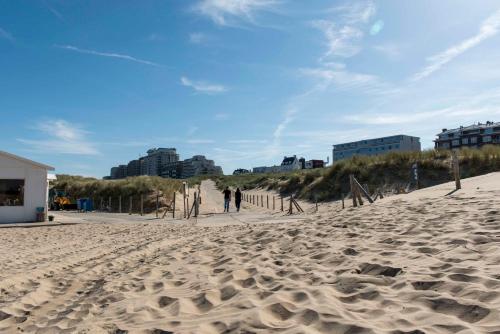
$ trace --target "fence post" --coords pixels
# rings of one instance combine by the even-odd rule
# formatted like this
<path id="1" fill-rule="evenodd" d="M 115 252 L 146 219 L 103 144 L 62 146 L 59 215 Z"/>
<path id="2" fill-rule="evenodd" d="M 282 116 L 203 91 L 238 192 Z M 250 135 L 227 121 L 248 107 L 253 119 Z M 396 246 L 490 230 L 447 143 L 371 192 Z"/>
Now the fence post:
<path id="1" fill-rule="evenodd" d="M 112 212 L 111 206 L 112 202 L 112 200 L 111 196 L 109 196 L 108 201 L 108 208 L 109 212 Z"/>
<path id="2" fill-rule="evenodd" d="M 292 203 L 293 199 L 291 194 L 290 196 L 290 198 L 289 202 L 290 200 L 289 210 L 289 214 L 292 214 L 293 212 L 293 208 Z"/>
<path id="3" fill-rule="evenodd" d="M 350 182 L 350 186 L 352 198 L 353 203 L 353 207 L 357 207 L 356 192 L 354 181 L 354 177 L 352 174 L 349 176 Z"/>
<path id="4" fill-rule="evenodd" d="M 263 202 L 263 196 L 261 193 L 261 207 L 264 207 Z"/>
<path id="5" fill-rule="evenodd" d="M 198 217 L 198 197 L 197 192 L 194 192 L 194 204 L 193 202 L 194 208 L 194 216 L 195 218 Z"/>
<path id="6" fill-rule="evenodd" d="M 456 190 L 462 189 L 461 188 L 460 171 L 459 162 L 456 150 L 453 150 L 452 153 L 453 169 L 456 187 Z"/>
<path id="7" fill-rule="evenodd" d="M 342 198 L 342 209 L 346 208 L 345 207 L 344 201 L 345 199 L 345 194 L 343 193 L 341 194 Z"/>
<path id="8" fill-rule="evenodd" d="M 269 209 L 269 195 L 267 195 L 266 198 L 267 198 L 266 201 L 267 205 L 267 209 Z"/>
<path id="9" fill-rule="evenodd" d="M 143 216 L 144 212 L 144 196 L 141 192 L 140 201 L 140 215 Z"/>
<path id="10" fill-rule="evenodd" d="M 257 200 L 257 204 L 255 205 L 259 206 L 259 196 L 258 195 L 256 196 Z"/>
<path id="11" fill-rule="evenodd" d="M 316 212 L 318 212 L 318 203 L 317 196 L 315 196 L 315 202 Z"/>
<path id="12" fill-rule="evenodd" d="M 176 193 L 174 190 L 173 199 L 173 219 L 175 219 L 175 215 L 176 203 Z"/>
<path id="13" fill-rule="evenodd" d="M 273 196 L 273 212 L 275 209 L 275 196 Z"/>
<path id="14" fill-rule="evenodd" d="M 159 192 L 157 189 L 156 194 L 156 218 L 158 218 L 159 202 Z"/>
<path id="15" fill-rule="evenodd" d="M 100 210 L 103 211 L 103 207 L 104 205 L 103 202 L 104 204 L 103 199 L 101 196 L 100 201 Z"/>
<path id="16" fill-rule="evenodd" d="M 284 201 L 283 196 L 280 196 L 281 202 L 281 212 L 285 211 L 284 210 Z"/>
<path id="17" fill-rule="evenodd" d="M 129 215 L 132 215 L 132 210 L 133 200 L 132 196 L 129 196 Z"/>
<path id="18" fill-rule="evenodd" d="M 122 199 L 120 194 L 119 199 L 119 213 L 122 213 Z"/>

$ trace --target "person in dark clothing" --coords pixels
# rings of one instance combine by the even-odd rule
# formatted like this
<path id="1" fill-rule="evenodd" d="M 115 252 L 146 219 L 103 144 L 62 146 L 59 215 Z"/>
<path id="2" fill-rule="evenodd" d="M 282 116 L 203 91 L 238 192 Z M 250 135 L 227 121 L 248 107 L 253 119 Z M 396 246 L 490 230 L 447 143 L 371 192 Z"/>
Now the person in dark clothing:
<path id="1" fill-rule="evenodd" d="M 238 213 L 240 210 L 241 200 L 242 196 L 241 192 L 239 188 L 238 187 L 235 193 L 235 203 Z"/>
<path id="2" fill-rule="evenodd" d="M 224 212 L 229 212 L 229 206 L 231 199 L 231 191 L 227 186 L 223 192 L 224 196 Z"/>

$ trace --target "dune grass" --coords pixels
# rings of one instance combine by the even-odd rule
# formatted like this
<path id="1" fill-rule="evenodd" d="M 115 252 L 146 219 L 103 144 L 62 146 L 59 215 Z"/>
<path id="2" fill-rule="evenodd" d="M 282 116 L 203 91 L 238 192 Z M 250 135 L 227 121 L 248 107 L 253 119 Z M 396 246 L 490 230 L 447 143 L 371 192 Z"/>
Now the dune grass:
<path id="1" fill-rule="evenodd" d="M 336 162 L 331 167 L 313 170 L 303 170 L 286 173 L 258 174 L 248 174 L 233 176 L 220 176 L 215 179 L 219 189 L 226 186 L 239 187 L 245 190 L 256 188 L 279 191 L 283 196 L 293 194 L 303 199 L 322 201 L 336 199 L 349 192 L 349 175 L 353 174 L 362 184 L 366 184 L 371 192 L 378 190 L 387 192 L 406 187 L 412 179 L 411 168 L 414 163 L 418 164 L 419 184 L 420 188 L 432 186 L 452 180 L 451 168 L 451 151 L 439 150 L 428 150 L 420 152 L 392 152 L 384 155 L 374 156 L 358 156 Z M 459 158 L 462 178 L 470 177 L 500 170 L 500 146 L 489 145 L 478 149 L 471 149 L 465 148 L 459 151 Z"/>
<path id="2" fill-rule="evenodd" d="M 101 199 L 107 204 L 110 196 L 112 199 L 112 208 L 115 212 L 118 208 L 118 197 L 122 196 L 122 206 L 125 212 L 128 211 L 129 198 L 132 197 L 133 203 L 133 211 L 137 212 L 139 208 L 140 195 L 144 195 L 144 206 L 145 212 L 149 212 L 156 207 L 156 191 L 161 192 L 160 205 L 165 206 L 169 204 L 173 197 L 173 193 L 181 188 L 182 184 L 181 180 L 161 178 L 161 177 L 144 176 L 130 177 L 125 179 L 115 180 L 103 180 L 78 176 L 64 175 L 57 175 L 57 179 L 51 186 L 60 190 L 64 190 L 69 198 L 74 201 L 79 198 L 93 198 L 95 207 L 99 207 Z"/>

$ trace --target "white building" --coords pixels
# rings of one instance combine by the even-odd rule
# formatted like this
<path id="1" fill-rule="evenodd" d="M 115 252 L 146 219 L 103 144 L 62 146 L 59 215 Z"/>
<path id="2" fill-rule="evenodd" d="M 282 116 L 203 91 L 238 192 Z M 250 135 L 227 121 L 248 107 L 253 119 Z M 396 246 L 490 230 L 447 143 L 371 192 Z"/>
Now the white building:
<path id="1" fill-rule="evenodd" d="M 48 186 L 48 177 L 47 172 L 54 169 L 53 167 L 32 161 L 6 152 L 0 151 L 0 223 L 32 222 L 36 221 L 37 208 L 42 207 L 47 214 Z"/>

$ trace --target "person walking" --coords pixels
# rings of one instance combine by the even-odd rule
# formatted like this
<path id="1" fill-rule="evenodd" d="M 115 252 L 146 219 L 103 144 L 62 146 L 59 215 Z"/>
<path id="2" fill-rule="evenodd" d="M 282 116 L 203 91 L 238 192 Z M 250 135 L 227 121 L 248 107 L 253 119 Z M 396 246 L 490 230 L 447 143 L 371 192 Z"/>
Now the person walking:
<path id="1" fill-rule="evenodd" d="M 231 191 L 227 186 L 223 192 L 224 196 L 224 212 L 229 212 L 229 206 L 231 199 Z"/>
<path id="2" fill-rule="evenodd" d="M 238 213 L 240 210 L 240 208 L 242 196 L 241 192 L 239 188 L 238 187 L 235 193 L 235 203 L 237 211 Z"/>

